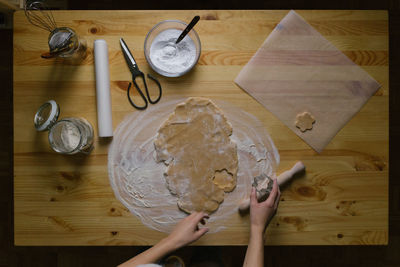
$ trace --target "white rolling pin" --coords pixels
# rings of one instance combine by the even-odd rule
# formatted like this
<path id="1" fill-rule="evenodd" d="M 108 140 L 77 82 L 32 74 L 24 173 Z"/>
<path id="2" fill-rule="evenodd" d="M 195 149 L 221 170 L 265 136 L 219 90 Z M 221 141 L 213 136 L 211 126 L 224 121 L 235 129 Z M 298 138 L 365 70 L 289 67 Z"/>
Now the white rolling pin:
<path id="1" fill-rule="evenodd" d="M 98 129 L 99 137 L 112 137 L 113 135 L 112 113 L 111 106 L 110 83 L 109 69 L 108 50 L 107 44 L 105 40 L 94 40 L 94 57 L 95 65 L 96 87 L 97 109 L 97 115 Z"/>
<path id="2" fill-rule="evenodd" d="M 285 171 L 278 176 L 277 178 L 277 182 L 280 187 L 282 185 L 291 179 L 296 174 L 301 172 L 306 169 L 305 168 L 304 164 L 300 161 L 299 161 L 289 170 Z M 239 205 L 239 211 L 243 211 L 247 210 L 250 206 L 250 198 L 247 198 L 242 201 Z M 264 196 L 260 195 L 257 191 L 257 198 L 259 199 L 263 197 Z"/>

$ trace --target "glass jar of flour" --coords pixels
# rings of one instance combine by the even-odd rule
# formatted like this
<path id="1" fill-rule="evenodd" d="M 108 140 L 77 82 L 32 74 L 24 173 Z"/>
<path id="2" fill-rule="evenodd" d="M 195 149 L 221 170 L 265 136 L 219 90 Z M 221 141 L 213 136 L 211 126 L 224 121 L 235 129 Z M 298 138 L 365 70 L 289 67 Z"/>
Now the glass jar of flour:
<path id="1" fill-rule="evenodd" d="M 49 100 L 40 107 L 35 115 L 34 122 L 36 130 L 41 131 L 49 131 L 48 136 L 51 148 L 55 151 L 62 154 L 75 154 L 79 152 L 86 153 L 90 153 L 92 149 L 94 133 L 91 125 L 85 118 L 65 118 L 58 121 L 57 122 L 60 111 L 58 104 L 53 100 Z"/>

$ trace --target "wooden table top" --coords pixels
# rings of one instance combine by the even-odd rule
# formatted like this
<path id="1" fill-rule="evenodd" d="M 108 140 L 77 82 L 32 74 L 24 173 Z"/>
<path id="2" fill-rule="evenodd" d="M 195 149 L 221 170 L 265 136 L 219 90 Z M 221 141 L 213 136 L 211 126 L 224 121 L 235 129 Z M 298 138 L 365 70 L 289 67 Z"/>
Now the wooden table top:
<path id="1" fill-rule="evenodd" d="M 238 87 L 233 80 L 277 24 L 289 11 L 53 11 L 58 25 L 71 27 L 87 40 L 89 56 L 80 64 L 66 63 L 52 59 L 41 59 L 40 54 L 48 50 L 47 41 L 48 33 L 29 24 L 22 10 L 14 14 L 14 233 L 16 245 L 151 245 L 166 235 L 147 228 L 116 199 L 109 183 L 107 168 L 107 152 L 109 144 L 100 140 L 97 136 L 93 43 L 95 39 L 105 39 L 109 47 L 110 73 L 114 130 L 127 113 L 135 112 L 126 99 L 126 85 L 131 77 L 121 52 L 118 40 L 122 36 L 130 46 L 142 71 L 152 73 L 143 55 L 144 36 L 157 22 L 167 19 L 189 21 L 196 14 L 202 15 L 196 29 L 202 42 L 202 53 L 199 63 L 193 71 L 181 78 L 173 79 L 158 77 L 163 86 L 165 95 L 200 96 L 229 101 L 257 117 L 264 123 L 280 153 L 281 161 L 278 172 L 289 168 L 299 159 L 308 167 L 306 175 L 294 181 L 283 190 L 279 210 L 267 229 L 266 245 L 311 245 L 388 244 L 388 164 L 389 160 L 388 113 L 389 86 L 388 61 L 388 15 L 386 11 L 297 11 L 318 31 L 379 82 L 382 86 L 355 117 L 342 129 L 320 155 L 314 151 L 274 116 Z M 95 148 L 89 156 L 63 156 L 52 151 L 47 140 L 47 133 L 37 132 L 33 126 L 33 118 L 38 106 L 50 99 L 55 99 L 61 108 L 61 117 L 85 117 L 95 128 Z M 195 243 L 199 245 L 245 245 L 248 240 L 249 219 L 236 214 L 226 222 L 226 229 L 215 234 L 208 234 Z"/>

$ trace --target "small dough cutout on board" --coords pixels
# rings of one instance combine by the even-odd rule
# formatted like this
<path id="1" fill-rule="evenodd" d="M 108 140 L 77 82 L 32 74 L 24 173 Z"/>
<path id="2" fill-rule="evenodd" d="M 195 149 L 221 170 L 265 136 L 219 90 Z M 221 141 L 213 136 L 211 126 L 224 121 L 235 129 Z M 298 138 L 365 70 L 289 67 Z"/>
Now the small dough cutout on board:
<path id="1" fill-rule="evenodd" d="M 302 113 L 297 115 L 296 120 L 296 127 L 300 129 L 303 133 L 304 132 L 313 128 L 313 124 L 315 123 L 315 118 L 308 112 L 304 112 Z"/>
<path id="2" fill-rule="evenodd" d="M 238 159 L 236 142 L 231 141 L 232 127 L 220 109 L 207 98 L 193 97 L 177 105 L 174 111 L 159 129 L 154 142 L 158 162 L 163 161 L 167 168 L 164 174 L 169 191 L 178 197 L 178 207 L 185 212 L 203 211 L 210 213 L 216 211 L 224 199 L 225 193 L 233 191 L 237 182 Z"/>

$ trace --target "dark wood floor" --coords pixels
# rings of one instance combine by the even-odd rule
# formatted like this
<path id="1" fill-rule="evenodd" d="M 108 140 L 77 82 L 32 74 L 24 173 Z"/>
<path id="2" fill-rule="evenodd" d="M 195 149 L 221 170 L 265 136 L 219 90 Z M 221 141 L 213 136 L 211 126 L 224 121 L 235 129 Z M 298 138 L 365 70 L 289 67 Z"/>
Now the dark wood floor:
<path id="1" fill-rule="evenodd" d="M 126 0 L 122 1 L 102 0 L 69 0 L 69 9 L 384 9 L 389 10 L 390 50 L 390 182 L 389 199 L 390 203 L 389 218 L 389 246 L 320 246 L 298 247 L 294 246 L 284 247 L 266 247 L 265 252 L 267 256 L 266 266 L 294 266 L 298 267 L 327 266 L 400 266 L 400 157 L 398 153 L 400 139 L 400 0 L 338 0 L 334 1 L 312 0 L 265 0 L 261 1 L 217 0 L 179 1 L 175 0 L 157 1 L 134 1 Z M 139 247 L 14 247 L 13 242 L 13 120 L 12 81 L 12 30 L 0 30 L 0 167 L 0 266 L 75 266 L 115 266 L 145 248 Z M 201 248 L 191 247 L 175 252 L 189 262 L 192 255 L 210 254 L 214 250 L 216 255 L 223 259 L 225 266 L 241 266 L 245 251 L 245 247 L 223 247 Z"/>

